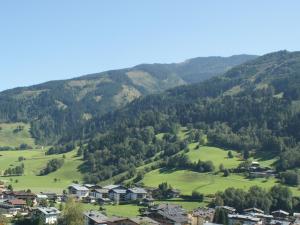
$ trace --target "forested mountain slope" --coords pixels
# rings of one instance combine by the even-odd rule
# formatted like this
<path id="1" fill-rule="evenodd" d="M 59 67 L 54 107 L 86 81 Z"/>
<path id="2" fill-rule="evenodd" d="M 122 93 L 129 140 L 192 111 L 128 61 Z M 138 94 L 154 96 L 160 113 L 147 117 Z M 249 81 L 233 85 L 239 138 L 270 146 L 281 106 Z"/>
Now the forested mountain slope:
<path id="1" fill-rule="evenodd" d="M 167 161 L 170 156 L 185 148 L 186 144 L 178 139 L 175 134 L 180 126 L 194 127 L 200 136 L 206 134 L 209 141 L 212 145 L 235 149 L 239 151 L 250 151 L 254 154 L 271 155 L 281 156 L 276 165 L 277 170 L 286 170 L 300 166 L 300 151 L 299 147 L 300 131 L 300 52 L 293 52 L 281 51 L 265 55 L 242 65 L 235 67 L 223 75 L 198 84 L 179 87 L 160 94 L 152 95 L 137 99 L 124 108 L 99 118 L 91 120 L 85 128 L 84 133 L 89 134 L 91 138 L 84 150 L 86 163 L 84 170 L 91 172 L 92 180 L 101 180 L 139 165 L 145 160 L 158 154 Z M 156 138 L 157 133 L 166 133 L 168 134 L 162 141 Z"/>
<path id="2" fill-rule="evenodd" d="M 126 105 L 129 102 L 141 96 L 153 93 L 158 93 L 170 88 L 185 84 L 202 81 L 213 76 L 218 75 L 235 66 L 252 59 L 256 58 L 256 56 L 244 55 L 239 55 L 225 58 L 221 57 L 207 57 L 190 59 L 182 63 L 166 64 L 144 64 L 136 66 L 132 68 L 109 71 L 85 76 L 69 80 L 53 81 L 29 87 L 20 88 L 4 91 L 0 93 L 0 122 L 13 122 L 22 121 L 31 123 L 31 131 L 34 137 L 41 143 L 52 143 L 57 141 L 64 134 L 75 130 L 86 121 L 91 119 L 96 115 L 102 115 Z"/>

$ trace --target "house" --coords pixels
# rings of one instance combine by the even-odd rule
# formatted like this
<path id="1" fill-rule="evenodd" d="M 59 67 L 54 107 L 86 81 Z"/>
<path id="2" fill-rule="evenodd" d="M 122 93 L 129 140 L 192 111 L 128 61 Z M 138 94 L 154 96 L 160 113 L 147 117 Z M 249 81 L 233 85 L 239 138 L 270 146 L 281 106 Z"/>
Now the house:
<path id="1" fill-rule="evenodd" d="M 108 217 L 100 212 L 94 211 L 84 212 L 84 224 L 87 225 L 138 225 L 138 223 L 137 223 L 132 220 L 127 218 L 115 217 Z"/>
<path id="2" fill-rule="evenodd" d="M 190 222 L 188 216 L 186 212 L 181 206 L 168 204 L 161 204 L 152 207 L 148 209 L 148 210 L 144 212 L 144 216 L 150 217 L 152 219 L 163 225 L 185 225 L 190 224 Z"/>
<path id="3" fill-rule="evenodd" d="M 6 204 L 8 204 L 6 205 L 10 208 L 24 208 L 26 205 L 26 201 L 25 201 L 21 199 L 9 199 L 11 200 L 7 200 L 3 203 Z"/>
<path id="4" fill-rule="evenodd" d="M 245 214 L 250 214 L 257 213 L 264 214 L 264 211 L 254 207 L 255 208 L 251 208 L 245 209 L 243 210 Z"/>
<path id="5" fill-rule="evenodd" d="M 291 225 L 292 224 L 291 221 L 285 220 L 281 220 L 273 219 L 275 220 L 271 220 L 271 221 L 266 224 L 268 225 Z"/>
<path id="6" fill-rule="evenodd" d="M 228 225 L 234 225 L 238 224 L 247 225 L 262 225 L 262 220 L 259 218 L 247 215 L 233 214 L 228 214 Z"/>
<path id="7" fill-rule="evenodd" d="M 101 188 L 103 189 L 94 189 L 90 191 L 90 196 L 94 197 L 96 199 L 105 198 L 109 198 L 109 189 L 107 189 Z"/>
<path id="8" fill-rule="evenodd" d="M 36 202 L 36 195 L 34 193 L 22 191 L 4 191 L 3 194 L 3 198 L 6 199 L 10 200 L 13 199 L 21 199 L 25 201 L 31 201 L 35 206 Z"/>
<path id="9" fill-rule="evenodd" d="M 214 217 L 215 211 L 215 209 L 204 207 L 206 208 L 199 208 L 194 210 L 188 214 L 188 216 L 190 220 L 192 225 L 202 225 L 209 222 L 212 222 Z"/>
<path id="10" fill-rule="evenodd" d="M 279 210 L 271 212 L 271 216 L 272 214 L 274 218 L 277 219 L 287 219 L 289 215 L 289 213 L 285 211 L 281 210 Z"/>
<path id="11" fill-rule="evenodd" d="M 81 185 L 77 184 L 73 184 L 68 187 L 68 189 L 69 195 L 73 196 L 79 199 L 81 199 L 88 196 L 89 194 L 89 189 Z"/>
<path id="12" fill-rule="evenodd" d="M 127 194 L 127 190 L 125 189 L 113 189 L 109 190 L 109 198 L 113 201 L 118 204 L 119 202 L 123 202 L 127 200 L 126 198 Z"/>
<path id="13" fill-rule="evenodd" d="M 45 224 L 56 224 L 59 216 L 60 215 L 60 211 L 54 207 L 38 207 L 36 211 L 35 212 L 35 217 L 37 217 L 41 219 Z"/>
<path id="14" fill-rule="evenodd" d="M 138 200 L 142 200 L 146 198 L 147 196 L 147 191 L 145 189 L 136 187 L 135 188 L 131 188 L 127 190 L 127 197 L 126 195 L 127 200 L 134 201 Z"/>

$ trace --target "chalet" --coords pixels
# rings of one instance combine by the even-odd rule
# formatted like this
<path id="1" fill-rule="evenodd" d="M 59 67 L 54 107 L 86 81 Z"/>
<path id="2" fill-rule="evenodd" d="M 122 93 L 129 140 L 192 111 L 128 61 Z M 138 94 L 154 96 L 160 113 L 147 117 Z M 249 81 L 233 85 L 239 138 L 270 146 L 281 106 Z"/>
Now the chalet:
<path id="1" fill-rule="evenodd" d="M 37 201 L 36 199 L 36 195 L 34 193 L 22 191 L 7 191 L 3 192 L 3 198 L 6 199 L 11 200 L 18 199 L 26 201 L 30 201 L 34 204 L 32 205 L 36 205 Z"/>
<path id="2" fill-rule="evenodd" d="M 77 184 L 73 184 L 68 187 L 68 189 L 69 195 L 73 196 L 79 199 L 81 199 L 88 196 L 89 194 L 89 189 L 81 185 Z"/>
<path id="3" fill-rule="evenodd" d="M 259 218 L 247 215 L 233 214 L 228 214 L 228 225 L 234 225 L 238 224 L 249 225 L 262 225 L 262 220 Z"/>
<path id="4" fill-rule="evenodd" d="M 287 219 L 289 217 L 289 213 L 285 211 L 281 210 L 279 210 L 271 212 L 271 215 L 276 219 Z"/>
<path id="5" fill-rule="evenodd" d="M 109 198 L 109 189 L 105 189 L 104 188 L 100 189 L 95 189 L 90 191 L 90 196 L 92 196 L 96 199 L 105 198 Z"/>
<path id="6" fill-rule="evenodd" d="M 185 225 L 190 224 L 187 213 L 185 211 L 181 206 L 168 204 L 162 204 L 151 207 L 148 210 L 144 212 L 144 216 L 150 217 L 152 219 L 163 225 Z"/>
<path id="7" fill-rule="evenodd" d="M 268 225 L 291 225 L 292 224 L 291 221 L 285 220 L 281 220 L 273 219 L 275 220 L 271 220 L 271 221 L 266 224 Z"/>
<path id="8" fill-rule="evenodd" d="M 118 204 L 119 202 L 123 202 L 127 200 L 126 195 L 127 197 L 127 190 L 125 189 L 113 189 L 109 190 L 109 198 L 113 201 Z"/>
<path id="9" fill-rule="evenodd" d="M 127 194 L 126 196 L 127 200 L 133 201 L 140 200 L 138 201 L 145 199 L 147 196 L 147 191 L 145 189 L 141 188 L 134 187 L 136 188 L 131 188 L 127 190 Z"/>
<path id="10" fill-rule="evenodd" d="M 212 222 L 214 217 L 215 209 L 209 208 L 198 208 L 189 213 L 188 216 L 190 220 L 192 225 L 203 225 L 203 224 L 208 222 Z"/>
<path id="11" fill-rule="evenodd" d="M 57 224 L 57 221 L 60 214 L 60 211 L 54 207 L 38 207 L 35 212 L 34 216 L 39 218 L 44 222 L 42 223 L 49 224 Z"/>

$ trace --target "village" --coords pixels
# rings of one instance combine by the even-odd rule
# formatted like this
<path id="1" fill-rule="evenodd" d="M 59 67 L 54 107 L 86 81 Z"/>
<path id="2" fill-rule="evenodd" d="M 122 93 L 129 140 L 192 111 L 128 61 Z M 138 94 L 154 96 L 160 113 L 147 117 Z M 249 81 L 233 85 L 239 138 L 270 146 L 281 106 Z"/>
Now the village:
<path id="1" fill-rule="evenodd" d="M 8 218 L 14 218 L 20 215 L 29 219 L 39 218 L 45 224 L 57 224 L 62 213 L 58 206 L 69 199 L 73 199 L 77 202 L 99 205 L 99 210 L 90 210 L 83 212 L 84 222 L 85 225 L 139 225 L 143 224 L 160 225 L 220 225 L 215 222 L 220 220 L 223 215 L 223 224 L 234 225 L 240 224 L 253 225 L 300 225 L 300 213 L 291 213 L 281 210 L 277 210 L 267 214 L 262 210 L 255 207 L 243 210 L 243 212 L 239 212 L 233 207 L 225 206 L 203 207 L 188 211 L 181 206 L 174 204 L 167 203 L 161 204 L 155 204 L 155 200 L 153 197 L 159 189 L 151 188 L 134 187 L 128 188 L 122 185 L 117 185 L 113 184 L 105 186 L 101 186 L 92 184 L 79 184 L 76 183 L 68 185 L 67 190 L 61 194 L 51 193 L 33 193 L 29 190 L 25 191 L 16 191 L 10 190 L 4 185 L 0 185 L 0 213 Z M 130 204 L 140 205 L 140 215 L 132 218 L 125 217 L 121 217 L 117 215 L 109 216 L 104 212 L 100 210 L 102 205 L 113 204 Z M 180 191 L 175 189 L 170 189 L 168 193 L 168 197 L 173 198 L 180 196 Z"/>

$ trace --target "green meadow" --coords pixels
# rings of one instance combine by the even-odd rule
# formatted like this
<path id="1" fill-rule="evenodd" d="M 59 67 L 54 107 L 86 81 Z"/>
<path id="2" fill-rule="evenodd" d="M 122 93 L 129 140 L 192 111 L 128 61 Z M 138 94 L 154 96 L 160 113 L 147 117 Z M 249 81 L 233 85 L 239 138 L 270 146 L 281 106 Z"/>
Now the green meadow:
<path id="1" fill-rule="evenodd" d="M 77 169 L 82 162 L 81 158 L 76 157 L 76 150 L 65 154 L 65 162 L 63 166 L 58 170 L 54 172 L 44 176 L 39 176 L 39 172 L 43 169 L 48 161 L 55 158 L 62 158 L 63 155 L 45 155 L 45 150 L 36 149 L 34 150 L 3 151 L 0 152 L 0 174 L 3 174 L 4 170 L 10 167 L 14 167 L 24 162 L 24 176 L 16 176 L 0 177 L 0 180 L 12 185 L 16 189 L 20 190 L 21 189 L 25 190 L 30 189 L 37 192 L 44 191 L 51 191 L 59 193 L 69 185 L 72 181 L 77 180 L 81 181 L 82 177 L 81 173 Z M 19 156 L 25 157 L 25 161 L 19 162 L 18 160 Z"/>
<path id="2" fill-rule="evenodd" d="M 29 145 L 33 147 L 35 146 L 35 142 L 33 138 L 31 136 L 29 130 L 30 130 L 30 126 L 29 124 L 21 123 L 0 123 L 0 146 L 18 147 L 21 144 L 25 144 Z M 17 130 L 18 125 L 24 128 L 18 132 Z"/>

